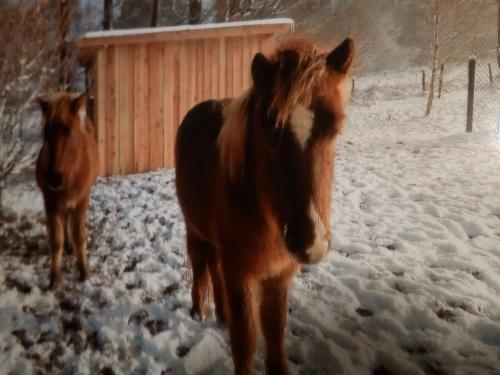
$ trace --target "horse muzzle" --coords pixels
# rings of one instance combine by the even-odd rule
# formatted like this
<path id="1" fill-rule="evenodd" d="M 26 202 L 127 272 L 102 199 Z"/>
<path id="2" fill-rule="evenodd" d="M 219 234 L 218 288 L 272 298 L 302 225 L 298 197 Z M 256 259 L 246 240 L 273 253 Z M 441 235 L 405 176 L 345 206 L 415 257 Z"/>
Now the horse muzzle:
<path id="1" fill-rule="evenodd" d="M 321 220 L 317 220 L 313 217 L 310 222 L 312 226 L 305 223 L 299 224 L 285 224 L 283 230 L 283 237 L 288 250 L 299 263 L 306 264 L 315 264 L 321 261 L 329 251 L 331 246 L 331 242 L 323 224 Z"/>

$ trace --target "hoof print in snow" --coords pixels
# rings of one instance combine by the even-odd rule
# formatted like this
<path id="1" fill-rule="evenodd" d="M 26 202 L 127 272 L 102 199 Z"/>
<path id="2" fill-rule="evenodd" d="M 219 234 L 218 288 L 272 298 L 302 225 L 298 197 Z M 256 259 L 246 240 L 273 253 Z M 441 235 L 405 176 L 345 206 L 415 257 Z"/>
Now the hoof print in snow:
<path id="1" fill-rule="evenodd" d="M 124 269 L 124 272 L 130 272 L 134 271 L 139 263 L 142 262 L 142 257 L 134 257 L 130 259 L 129 259 Z"/>
<path id="2" fill-rule="evenodd" d="M 479 270 L 475 270 L 471 272 L 472 276 L 477 279 L 477 280 L 482 281 L 482 276 L 480 271 Z"/>
<path id="3" fill-rule="evenodd" d="M 357 308 L 356 310 L 357 314 L 363 317 L 370 317 L 374 315 L 375 314 L 371 311 L 367 309 L 361 308 Z"/>
<path id="4" fill-rule="evenodd" d="M 146 321 L 144 325 L 149 331 L 152 336 L 154 336 L 162 332 L 166 331 L 169 327 L 168 322 L 166 322 L 162 320 L 153 320 L 151 319 Z"/>
<path id="5" fill-rule="evenodd" d="M 78 331 L 78 332 L 75 331 L 71 336 L 68 341 L 68 345 L 73 347 L 73 352 L 74 350 L 75 354 L 79 354 L 83 352 L 87 348 L 88 344 L 85 339 L 85 335 L 82 331 Z"/>
<path id="6" fill-rule="evenodd" d="M 13 278 L 9 276 L 8 275 L 5 279 L 5 285 L 6 285 L 8 289 L 16 289 L 20 292 L 24 294 L 28 294 L 31 293 L 32 287 L 22 280 L 18 280 Z"/>
<path id="7" fill-rule="evenodd" d="M 12 331 L 12 335 L 14 335 L 25 349 L 27 349 L 31 347 L 34 343 L 34 341 L 32 340 L 24 329 L 20 329 Z"/>
<path id="8" fill-rule="evenodd" d="M 429 351 L 426 347 L 421 344 L 415 347 L 403 347 L 403 350 L 410 354 L 415 355 L 420 355 L 427 354 Z"/>
<path id="9" fill-rule="evenodd" d="M 455 322 L 456 318 L 456 316 L 454 312 L 450 310 L 442 308 L 438 310 L 436 314 L 440 319 L 451 322 Z"/>
<path id="10" fill-rule="evenodd" d="M 408 294 L 408 291 L 404 289 L 404 287 L 398 283 L 396 282 L 393 287 L 396 290 L 403 294 Z"/>
<path id="11" fill-rule="evenodd" d="M 165 288 L 162 293 L 163 296 L 171 296 L 176 294 L 180 289 L 180 285 L 178 282 L 174 282 L 166 287 Z"/>
<path id="12" fill-rule="evenodd" d="M 149 318 L 149 313 L 145 310 L 143 309 L 131 315 L 128 321 L 128 324 L 133 323 L 135 324 L 140 325 L 144 322 Z"/>
<path id="13" fill-rule="evenodd" d="M 62 299 L 61 299 L 59 304 L 62 311 L 71 312 L 79 312 L 81 308 L 81 304 L 80 301 L 71 299 L 69 298 L 64 298 Z"/>
<path id="14" fill-rule="evenodd" d="M 385 246 L 388 250 L 393 251 L 397 250 L 397 246 L 394 244 L 389 244 Z"/>
<path id="15" fill-rule="evenodd" d="M 63 319 L 62 326 L 63 324 L 63 330 L 65 334 L 69 332 L 77 332 L 82 330 L 82 325 L 80 319 L 76 316 L 74 316 L 70 319 Z"/>
<path id="16" fill-rule="evenodd" d="M 182 358 L 186 356 L 190 350 L 191 348 L 187 346 L 183 345 L 182 345 L 178 347 L 177 346 L 176 353 L 179 358 Z"/>

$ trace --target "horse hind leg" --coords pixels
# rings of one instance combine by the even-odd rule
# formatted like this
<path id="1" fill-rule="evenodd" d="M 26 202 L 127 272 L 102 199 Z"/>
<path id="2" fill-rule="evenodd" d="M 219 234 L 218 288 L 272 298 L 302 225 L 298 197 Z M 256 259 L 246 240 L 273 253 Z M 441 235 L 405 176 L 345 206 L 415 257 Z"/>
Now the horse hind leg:
<path id="1" fill-rule="evenodd" d="M 203 321 L 209 314 L 209 310 L 207 304 L 207 300 L 210 295 L 211 284 L 210 282 L 209 267 L 210 245 L 204 241 L 199 239 L 188 230 L 187 237 L 187 251 L 191 266 L 192 272 L 192 289 L 191 293 L 193 307 L 192 305 L 191 314 L 192 318 L 196 320 Z"/>

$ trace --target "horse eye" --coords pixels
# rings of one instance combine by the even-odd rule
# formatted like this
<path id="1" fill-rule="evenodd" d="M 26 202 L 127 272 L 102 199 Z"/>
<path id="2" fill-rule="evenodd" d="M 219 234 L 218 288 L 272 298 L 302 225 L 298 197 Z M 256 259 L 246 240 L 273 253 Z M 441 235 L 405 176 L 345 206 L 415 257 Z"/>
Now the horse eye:
<path id="1" fill-rule="evenodd" d="M 69 136 L 70 133 L 70 129 L 67 127 L 63 127 L 61 133 L 62 131 L 62 135 L 65 136 Z"/>

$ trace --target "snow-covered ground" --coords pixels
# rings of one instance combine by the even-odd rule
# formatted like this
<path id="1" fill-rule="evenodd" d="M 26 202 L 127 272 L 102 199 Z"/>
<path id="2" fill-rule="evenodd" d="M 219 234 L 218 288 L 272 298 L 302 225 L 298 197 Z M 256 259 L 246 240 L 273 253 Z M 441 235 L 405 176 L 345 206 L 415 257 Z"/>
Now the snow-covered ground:
<path id="1" fill-rule="evenodd" d="M 304 268 L 294 281 L 290 296 L 286 343 L 291 371 L 303 374 L 500 374 L 500 139 L 490 134 L 465 134 L 465 91 L 460 86 L 438 101 L 431 117 L 422 117 L 425 105 L 416 74 L 392 76 L 392 86 L 382 84 L 388 77 L 358 78 L 359 92 L 350 108 L 348 124 L 339 142 L 331 219 L 337 248 L 319 265 Z M 182 216 L 175 197 L 174 172 L 165 170 L 141 175 L 100 179 L 93 191 L 91 208 L 88 219 L 91 280 L 79 285 L 73 256 L 65 256 L 63 286 L 55 293 L 44 291 L 48 283 L 48 262 L 41 198 L 32 181 L 23 183 L 6 192 L 6 200 L 18 214 L 18 219 L 0 229 L 0 372 L 7 374 L 53 373 L 82 374 L 229 374 L 232 368 L 227 333 L 211 319 L 201 324 L 190 319 L 190 278 L 186 261 Z M 262 344 L 254 365 L 258 374 L 263 370 Z"/>

